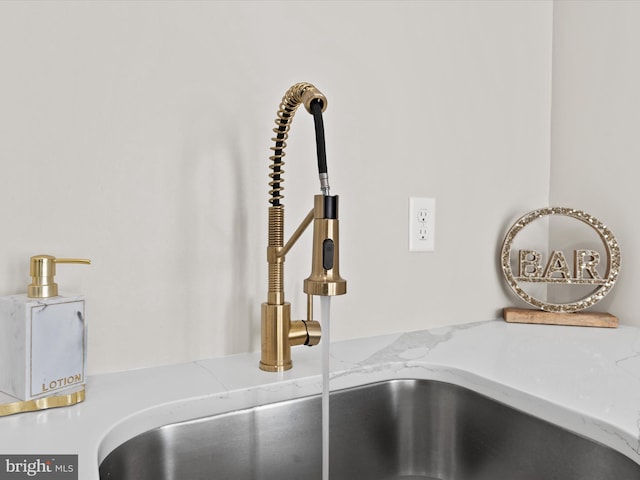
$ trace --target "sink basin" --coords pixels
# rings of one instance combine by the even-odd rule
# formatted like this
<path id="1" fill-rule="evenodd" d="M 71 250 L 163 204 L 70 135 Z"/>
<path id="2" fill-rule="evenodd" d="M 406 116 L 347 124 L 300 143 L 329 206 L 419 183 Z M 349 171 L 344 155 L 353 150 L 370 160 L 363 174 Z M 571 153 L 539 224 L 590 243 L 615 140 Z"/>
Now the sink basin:
<path id="1" fill-rule="evenodd" d="M 459 386 L 428 380 L 393 380 L 331 393 L 330 442 L 330 480 L 384 480 L 405 479 L 474 480 L 640 480 L 640 466 L 617 451 Z M 100 480 L 223 480 L 321 480 L 321 400 L 318 395 L 164 426 L 138 435 L 112 451 L 100 465 Z"/>

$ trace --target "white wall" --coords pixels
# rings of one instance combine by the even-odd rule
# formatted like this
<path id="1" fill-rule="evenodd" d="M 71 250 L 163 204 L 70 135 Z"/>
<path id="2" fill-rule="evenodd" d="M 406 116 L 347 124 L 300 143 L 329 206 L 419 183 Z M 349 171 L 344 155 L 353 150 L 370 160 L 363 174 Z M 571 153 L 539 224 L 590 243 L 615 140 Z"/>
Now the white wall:
<path id="1" fill-rule="evenodd" d="M 266 296 L 266 259 L 267 166 L 273 120 L 281 97 L 290 85 L 300 80 L 315 83 L 330 99 L 325 118 L 331 191 L 341 195 L 341 269 L 350 293 L 333 301 L 332 339 L 337 339 L 494 318 L 516 299 L 504 289 L 497 256 L 504 231 L 520 214 L 547 204 L 549 198 L 552 13 L 551 2 L 42 2 L 0 3 L 0 159 L 1 163 L 0 216 L 4 221 L 0 252 L 0 294 L 14 294 L 26 289 L 29 256 L 42 253 L 92 258 L 92 267 L 59 266 L 57 278 L 63 290 L 84 292 L 88 299 L 90 373 L 98 373 L 259 349 L 259 306 Z M 310 208 L 317 187 L 312 118 L 301 109 L 293 125 L 287 154 L 286 199 L 289 232 Z M 411 195 L 437 198 L 436 252 L 429 254 L 407 253 L 407 204 Z M 302 281 L 311 269 L 309 233 L 287 258 L 287 294 L 298 319 L 305 313 Z"/>
<path id="2" fill-rule="evenodd" d="M 609 296 L 593 309 L 614 313 L 623 323 L 640 325 L 636 301 L 640 285 L 640 250 L 639 246 L 640 227 L 636 210 L 640 202 L 638 182 L 640 175 L 640 31 L 640 2 L 616 1 L 591 1 L 587 2 L 554 2 L 554 43 L 553 78 L 551 203 L 560 206 L 573 206 L 595 215 L 613 231 L 620 245 L 622 264 L 619 280 Z"/>

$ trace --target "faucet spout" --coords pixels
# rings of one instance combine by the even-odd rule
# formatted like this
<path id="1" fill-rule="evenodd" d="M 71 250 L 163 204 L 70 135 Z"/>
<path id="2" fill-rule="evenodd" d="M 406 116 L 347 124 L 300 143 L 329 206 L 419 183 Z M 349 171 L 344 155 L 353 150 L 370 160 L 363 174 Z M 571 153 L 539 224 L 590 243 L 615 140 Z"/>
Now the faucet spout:
<path id="1" fill-rule="evenodd" d="M 287 91 L 280 104 L 275 123 L 271 164 L 268 218 L 269 223 L 267 252 L 268 270 L 268 286 L 267 301 L 261 305 L 261 341 L 262 353 L 259 367 L 264 371 L 278 372 L 292 368 L 291 345 L 314 345 L 319 343 L 321 335 L 320 324 L 313 320 L 313 295 L 340 295 L 346 293 L 346 281 L 340 277 L 338 263 L 338 196 L 329 196 L 329 190 L 322 113 L 327 107 L 326 97 L 313 85 L 306 83 L 297 83 Z M 288 241 L 284 242 L 283 171 L 286 142 L 294 115 L 301 103 L 314 117 L 319 176 L 322 195 L 315 195 L 314 206 Z M 304 291 L 308 294 L 307 320 L 291 321 L 291 304 L 285 301 L 284 286 L 284 263 L 286 255 L 312 221 L 314 226 L 312 262 L 312 273 L 304 282 Z"/>

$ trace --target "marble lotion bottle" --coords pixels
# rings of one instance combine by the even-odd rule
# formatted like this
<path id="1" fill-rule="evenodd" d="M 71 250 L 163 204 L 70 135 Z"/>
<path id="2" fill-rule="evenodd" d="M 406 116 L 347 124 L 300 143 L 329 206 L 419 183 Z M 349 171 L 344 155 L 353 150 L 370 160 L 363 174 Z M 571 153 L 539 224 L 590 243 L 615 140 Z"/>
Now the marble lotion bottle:
<path id="1" fill-rule="evenodd" d="M 77 394 L 66 402 L 76 403 L 84 398 L 84 387 L 86 375 L 86 348 L 85 303 L 84 297 L 59 295 L 57 285 L 54 281 L 56 263 L 89 263 L 89 260 L 56 258 L 46 255 L 31 257 L 30 272 L 32 281 L 26 294 L 8 296 L 0 298 L 0 382 L 0 390 L 16 400 L 6 414 L 64 405 L 69 392 L 83 391 L 81 398 Z M 50 402 L 40 400 L 48 397 L 55 398 Z"/>

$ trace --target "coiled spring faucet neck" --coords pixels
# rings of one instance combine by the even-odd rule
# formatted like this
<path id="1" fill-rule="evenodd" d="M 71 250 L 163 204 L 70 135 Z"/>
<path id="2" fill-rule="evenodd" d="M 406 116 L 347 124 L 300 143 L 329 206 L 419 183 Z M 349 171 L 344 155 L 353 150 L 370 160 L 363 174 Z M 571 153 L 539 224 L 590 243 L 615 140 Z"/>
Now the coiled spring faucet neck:
<path id="1" fill-rule="evenodd" d="M 318 162 L 318 166 L 322 195 L 329 195 L 329 184 L 327 171 L 326 152 L 324 136 L 324 128 L 322 114 L 326 109 L 328 104 L 326 97 L 313 85 L 309 83 L 301 82 L 290 87 L 283 97 L 278 110 L 273 132 L 277 135 L 271 139 L 275 143 L 271 148 L 273 154 L 269 159 L 273 162 L 270 166 L 272 171 L 269 175 L 271 179 L 269 183 L 271 197 L 268 201 L 274 206 L 280 205 L 283 198 L 284 182 L 284 160 L 289 130 L 298 107 L 303 104 L 308 112 L 314 116 Z"/>

